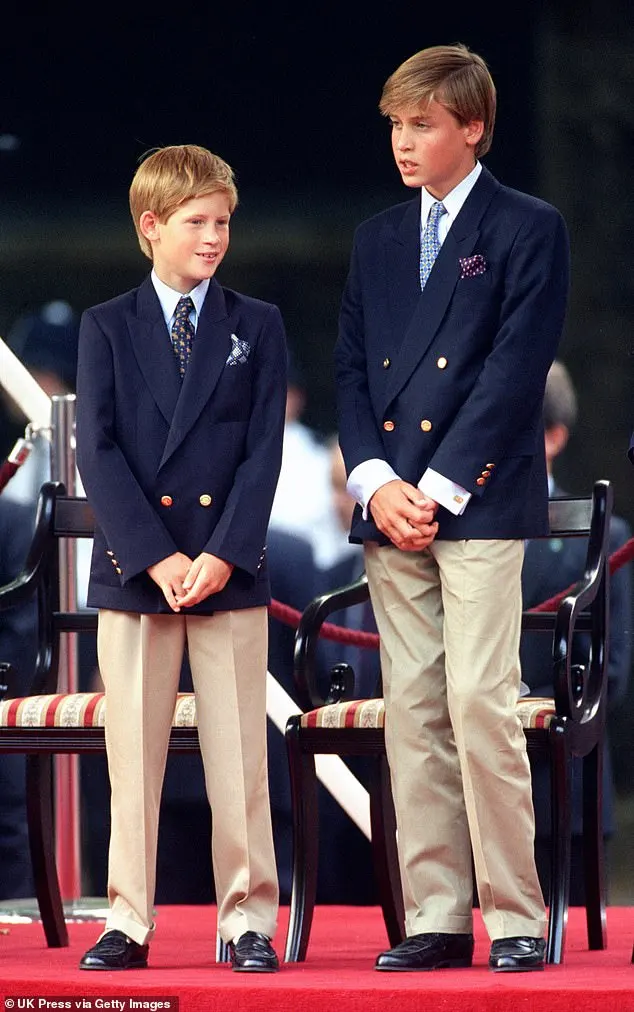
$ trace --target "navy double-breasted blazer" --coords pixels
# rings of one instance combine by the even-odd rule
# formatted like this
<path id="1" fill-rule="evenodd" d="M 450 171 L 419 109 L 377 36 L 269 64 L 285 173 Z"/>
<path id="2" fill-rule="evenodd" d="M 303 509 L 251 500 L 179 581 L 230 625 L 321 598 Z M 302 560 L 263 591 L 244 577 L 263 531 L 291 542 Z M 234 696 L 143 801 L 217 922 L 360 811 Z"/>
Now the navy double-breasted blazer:
<path id="1" fill-rule="evenodd" d="M 371 457 L 388 461 L 400 478 L 416 485 L 428 466 L 468 490 L 473 496 L 461 517 L 440 508 L 438 538 L 524 538 L 547 534 L 547 490 L 542 417 L 542 402 L 547 373 L 554 358 L 563 326 L 568 288 L 569 258 L 567 234 L 563 220 L 553 206 L 503 186 L 484 168 L 446 236 L 423 292 L 419 284 L 420 197 L 391 208 L 363 223 L 356 231 L 349 275 L 342 302 L 336 355 L 340 441 L 348 472 Z M 351 540 L 387 542 L 370 517 L 365 522 L 358 507 L 353 518 Z"/>
<path id="2" fill-rule="evenodd" d="M 287 354 L 282 320 L 277 307 L 223 288 L 212 278 L 200 315 L 189 364 L 182 383 L 161 306 L 149 277 L 140 287 L 85 312 L 81 321 L 77 389 L 77 459 L 82 481 L 97 520 L 87 604 L 95 607 L 149 613 L 170 611 L 161 591 L 146 573 L 147 568 L 178 550 L 194 558 L 204 550 L 236 566 L 225 588 L 187 611 L 198 614 L 267 604 L 270 596 L 265 547 L 268 520 L 280 468 L 285 408 Z M 233 337 L 247 344 L 245 362 L 231 356 Z"/>

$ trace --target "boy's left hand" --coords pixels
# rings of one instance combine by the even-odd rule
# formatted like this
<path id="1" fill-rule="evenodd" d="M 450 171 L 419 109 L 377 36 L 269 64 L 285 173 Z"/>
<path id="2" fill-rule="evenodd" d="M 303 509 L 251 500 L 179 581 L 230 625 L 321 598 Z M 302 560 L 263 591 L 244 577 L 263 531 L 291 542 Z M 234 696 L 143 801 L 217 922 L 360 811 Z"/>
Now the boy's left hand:
<path id="1" fill-rule="evenodd" d="M 177 602 L 180 607 L 190 607 L 204 600 L 211 595 L 220 591 L 225 587 L 234 569 L 233 564 L 228 563 L 212 554 L 202 552 L 192 563 L 183 581 L 184 595 L 177 598 Z"/>

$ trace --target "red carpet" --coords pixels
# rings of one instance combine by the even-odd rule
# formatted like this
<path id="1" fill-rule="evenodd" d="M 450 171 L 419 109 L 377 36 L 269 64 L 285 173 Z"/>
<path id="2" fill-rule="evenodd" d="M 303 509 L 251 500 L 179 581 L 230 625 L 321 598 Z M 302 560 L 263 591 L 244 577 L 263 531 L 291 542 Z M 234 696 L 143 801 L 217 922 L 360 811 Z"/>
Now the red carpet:
<path id="1" fill-rule="evenodd" d="M 379 909 L 324 907 L 317 910 L 307 962 L 284 966 L 278 975 L 236 974 L 214 962 L 215 909 L 207 907 L 166 907 L 158 909 L 156 937 L 150 951 L 150 969 L 120 973 L 83 973 L 76 968 L 81 953 L 93 943 L 101 927 L 93 923 L 70 924 L 70 948 L 47 950 L 40 924 L 5 925 L 0 936 L 0 1008 L 65 1008 L 127 1011 L 131 1006 L 127 999 L 134 998 L 140 1007 L 159 1009 L 161 999 L 179 997 L 179 1012 L 233 1012 L 237 1010 L 276 1012 L 370 1012 L 392 1008 L 401 1012 L 534 1012 L 634 1012 L 634 965 L 630 962 L 634 937 L 634 909 L 612 907 L 608 914 L 609 948 L 602 953 L 585 950 L 583 911 L 574 908 L 570 913 L 566 962 L 562 967 L 547 967 L 544 973 L 494 975 L 487 969 L 488 943 L 480 921 L 476 922 L 475 966 L 471 969 L 420 974 L 380 974 L 372 969 L 375 954 L 387 945 Z M 281 953 L 288 912 L 283 909 L 276 946 Z"/>

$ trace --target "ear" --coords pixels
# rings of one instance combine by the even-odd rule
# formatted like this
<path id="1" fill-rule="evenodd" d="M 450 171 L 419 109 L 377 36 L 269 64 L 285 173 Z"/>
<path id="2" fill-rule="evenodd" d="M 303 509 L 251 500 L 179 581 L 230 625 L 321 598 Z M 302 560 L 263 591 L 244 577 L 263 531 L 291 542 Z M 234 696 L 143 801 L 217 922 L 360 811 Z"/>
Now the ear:
<path id="1" fill-rule="evenodd" d="M 472 120 L 464 126 L 464 134 L 467 145 L 474 147 L 480 142 L 484 132 L 484 122 L 481 120 Z"/>
<path id="2" fill-rule="evenodd" d="M 141 215 L 139 221 L 139 228 L 143 236 L 150 241 L 155 241 L 159 239 L 159 220 L 156 214 L 151 211 L 144 211 Z"/>
<path id="3" fill-rule="evenodd" d="M 546 457 L 548 461 L 553 461 L 565 448 L 568 442 L 570 433 L 568 427 L 561 423 L 556 424 L 545 430 L 545 447 Z"/>

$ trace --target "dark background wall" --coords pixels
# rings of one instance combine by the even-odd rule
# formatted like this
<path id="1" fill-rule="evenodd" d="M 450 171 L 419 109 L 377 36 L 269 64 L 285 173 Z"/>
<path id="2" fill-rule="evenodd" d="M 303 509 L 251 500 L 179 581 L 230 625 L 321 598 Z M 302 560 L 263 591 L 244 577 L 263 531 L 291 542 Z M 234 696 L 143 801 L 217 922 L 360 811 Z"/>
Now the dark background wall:
<path id="1" fill-rule="evenodd" d="M 398 2 L 377 14 L 360 2 L 316 5 L 238 4 L 183 8 L 182 19 L 147 13 L 101 14 L 98 26 L 89 29 L 82 18 L 55 15 L 14 17 L 14 29 L 2 35 L 0 58 L 6 81 L 0 100 L 0 133 L 17 138 L 18 147 L 0 152 L 0 333 L 5 334 L 17 315 L 51 297 L 66 297 L 79 309 L 136 284 L 149 265 L 138 250 L 127 210 L 127 189 L 139 156 L 155 145 L 196 141 L 223 155 L 237 171 L 241 203 L 233 222 L 232 248 L 219 276 L 223 282 L 280 303 L 291 342 L 311 381 L 308 419 L 325 433 L 334 427 L 331 352 L 353 229 L 365 216 L 406 196 L 390 154 L 388 127 L 376 109 L 384 80 L 403 59 L 425 45 L 461 40 L 486 55 L 500 90 L 499 128 L 488 166 L 512 185 L 534 190 L 537 182 L 535 110 L 531 74 L 535 42 L 529 4 L 518 3 L 513 32 L 472 5 L 452 5 L 452 14 L 425 13 L 425 5 Z M 528 143 L 518 146 L 517 123 Z"/>

